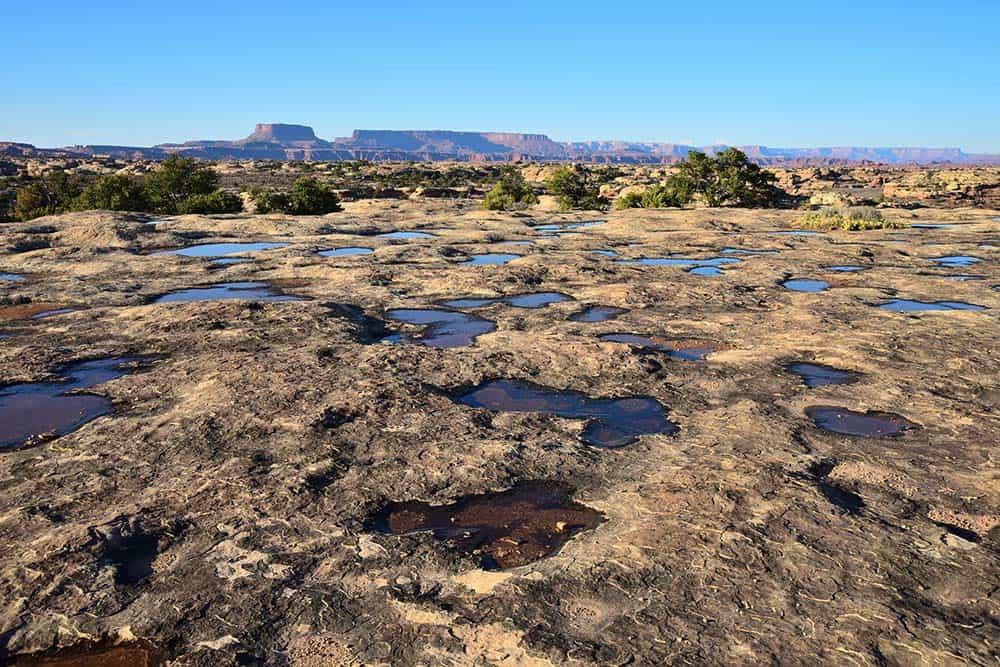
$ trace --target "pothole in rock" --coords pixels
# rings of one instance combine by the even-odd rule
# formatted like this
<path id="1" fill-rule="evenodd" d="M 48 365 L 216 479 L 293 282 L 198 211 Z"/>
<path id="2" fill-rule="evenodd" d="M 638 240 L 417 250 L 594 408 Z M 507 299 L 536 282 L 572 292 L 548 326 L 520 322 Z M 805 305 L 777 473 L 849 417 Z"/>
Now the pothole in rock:
<path id="1" fill-rule="evenodd" d="M 618 252 L 608 249 L 595 249 L 590 251 L 593 254 L 599 255 L 607 257 L 611 257 L 613 258 L 618 256 Z"/>
<path id="2" fill-rule="evenodd" d="M 416 501 L 390 503 L 369 519 L 367 529 L 387 534 L 402 535 L 429 532 L 437 539 L 446 542 L 449 547 L 462 553 L 478 557 L 481 567 L 486 570 L 498 570 L 521 566 L 555 554 L 573 536 L 596 527 L 605 520 L 603 514 L 573 500 L 570 488 L 560 484 L 542 481 L 520 482 L 506 491 L 465 496 L 450 504 L 437 505 Z"/>
<path id="3" fill-rule="evenodd" d="M 67 313 L 79 310 L 79 308 L 66 306 L 62 304 L 49 303 L 45 302 L 39 302 L 35 303 L 23 303 L 10 305 L 0 306 L 0 320 L 11 320 L 42 319 Z"/>
<path id="4" fill-rule="evenodd" d="M 982 261 L 980 257 L 965 255 L 949 255 L 931 259 L 940 266 L 947 268 L 958 268 L 967 267 Z"/>
<path id="5" fill-rule="evenodd" d="M 668 419 L 666 408 L 652 397 L 632 397 L 612 399 L 593 399 L 579 392 L 553 389 L 522 381 L 501 379 L 488 381 L 460 394 L 456 399 L 460 404 L 501 412 L 526 412 L 550 414 L 566 418 L 588 419 L 580 437 L 582 441 L 595 447 L 616 448 L 634 443 L 640 435 L 657 434 L 672 434 L 679 430 L 678 425 Z"/>
<path id="6" fill-rule="evenodd" d="M 151 303 L 158 304 L 163 303 L 194 302 L 224 300 L 245 300 L 274 302 L 289 301 L 303 301 L 304 297 L 286 294 L 282 292 L 275 286 L 262 282 L 229 282 L 200 287 L 172 291 L 158 297 Z"/>
<path id="7" fill-rule="evenodd" d="M 957 225 L 949 223 L 914 223 L 910 224 L 910 228 L 915 229 L 933 230 L 936 229 L 948 229 L 953 228 Z"/>
<path id="8" fill-rule="evenodd" d="M 522 255 L 509 253 L 489 253 L 485 254 L 477 254 L 471 255 L 469 259 L 458 263 L 460 265 L 468 266 L 469 265 L 502 265 L 522 257 Z"/>
<path id="9" fill-rule="evenodd" d="M 829 283 L 825 281 L 812 279 L 798 278 L 783 281 L 781 284 L 784 288 L 794 291 L 805 292 L 820 292 L 829 288 Z"/>
<path id="10" fill-rule="evenodd" d="M 108 398 L 91 394 L 70 392 L 91 388 L 140 369 L 152 361 L 150 357 L 112 357 L 68 364 L 57 369 L 58 381 L 15 384 L 0 388 L 0 450 L 9 449 L 35 444 L 70 433 L 96 418 L 111 413 L 114 406 Z"/>
<path id="11" fill-rule="evenodd" d="M 343 247 L 319 251 L 318 255 L 326 257 L 339 257 L 350 256 L 369 255 L 374 252 L 373 248 L 352 246 L 350 247 Z"/>
<path id="12" fill-rule="evenodd" d="M 557 236 L 557 235 L 604 224 L 607 221 L 601 220 L 592 221 L 561 223 L 551 223 L 532 226 L 531 229 L 537 233 L 544 235 Z"/>
<path id="13" fill-rule="evenodd" d="M 927 302 L 916 300 L 896 298 L 876 306 L 881 309 L 899 312 L 934 311 L 963 310 L 968 311 L 980 311 L 987 309 L 983 306 L 964 302 L 950 301 L 945 301 Z"/>
<path id="14" fill-rule="evenodd" d="M 514 307 L 530 309 L 541 308 L 551 304 L 572 300 L 571 296 L 558 292 L 535 292 L 504 297 L 489 297 L 481 298 L 475 297 L 452 299 L 439 302 L 444 306 L 449 308 L 472 309 L 484 307 L 499 303 L 504 303 Z"/>
<path id="15" fill-rule="evenodd" d="M 718 267 L 723 265 L 741 263 L 740 259 L 733 257 L 717 257 L 701 259 L 679 256 L 672 257 L 660 257 L 614 260 L 615 264 L 630 265 L 673 266 L 691 269 L 692 274 L 697 269 L 716 268 L 715 272 L 702 273 L 702 275 L 719 275 Z"/>
<path id="16" fill-rule="evenodd" d="M 8 273 L 0 273 L 0 280 L 5 281 L 16 282 L 20 282 L 25 280 L 24 276 L 18 274 Z"/>
<path id="17" fill-rule="evenodd" d="M 861 271 L 866 270 L 871 267 L 859 265 L 833 265 L 829 266 L 823 267 L 825 270 L 839 272 L 857 272 Z"/>
<path id="18" fill-rule="evenodd" d="M 116 643 L 109 641 L 103 642 L 85 642 L 71 647 L 45 652 L 11 656 L 3 659 L 3 664 L 9 667 L 157 667 L 163 664 L 162 655 L 159 649 L 145 642 L 135 642 Z"/>
<path id="19" fill-rule="evenodd" d="M 405 333 L 395 333 L 382 339 L 387 342 L 414 343 L 432 347 L 447 348 L 462 347 L 472 345 L 476 337 L 496 331 L 496 323 L 460 312 L 434 309 L 393 309 L 386 312 L 389 319 L 425 327 L 421 333 L 416 336 Z"/>
<path id="20" fill-rule="evenodd" d="M 588 307 L 569 316 L 570 321 L 591 323 L 608 321 L 628 312 L 628 309 L 610 306 L 599 305 Z"/>
<path id="21" fill-rule="evenodd" d="M 830 366 L 806 362 L 791 363 L 786 367 L 789 372 L 799 376 L 807 388 L 816 388 L 829 385 L 853 384 L 860 380 L 861 374 L 835 368 Z"/>
<path id="22" fill-rule="evenodd" d="M 640 335 L 628 333 L 609 333 L 599 336 L 601 341 L 621 343 L 636 347 L 655 350 L 668 353 L 671 357 L 688 361 L 705 361 L 708 354 L 719 350 L 718 346 L 698 340 L 669 340 L 658 337 Z"/>
<path id="23" fill-rule="evenodd" d="M 211 259 L 210 264 L 214 266 L 223 266 L 240 264 L 251 263 L 255 262 L 252 258 L 238 257 L 224 257 L 220 258 Z"/>
<path id="24" fill-rule="evenodd" d="M 945 278 L 951 280 L 955 280 L 961 282 L 974 281 L 978 281 L 985 280 L 985 277 L 980 275 L 964 274 L 952 274 L 943 276 Z"/>
<path id="25" fill-rule="evenodd" d="M 289 243 L 251 242 L 226 242 L 222 243 L 199 244 L 183 247 L 178 249 L 156 252 L 152 255 L 175 255 L 189 257 L 214 258 L 232 254 L 255 252 L 286 247 Z"/>
<path id="26" fill-rule="evenodd" d="M 862 437 L 892 437 L 901 435 L 905 432 L 918 429 L 918 425 L 897 414 L 877 411 L 858 412 L 835 406 L 812 406 L 806 409 L 806 415 L 812 419 L 817 428 L 838 434 Z"/>
<path id="27" fill-rule="evenodd" d="M 392 232 L 382 233 L 377 235 L 378 238 L 393 239 L 405 240 L 414 239 L 421 239 L 434 238 L 434 234 L 416 231 L 394 231 Z"/>
<path id="28" fill-rule="evenodd" d="M 753 249 L 733 247 L 726 247 L 718 251 L 722 254 L 760 255 L 771 254 L 777 254 L 779 250 L 757 249 Z"/>

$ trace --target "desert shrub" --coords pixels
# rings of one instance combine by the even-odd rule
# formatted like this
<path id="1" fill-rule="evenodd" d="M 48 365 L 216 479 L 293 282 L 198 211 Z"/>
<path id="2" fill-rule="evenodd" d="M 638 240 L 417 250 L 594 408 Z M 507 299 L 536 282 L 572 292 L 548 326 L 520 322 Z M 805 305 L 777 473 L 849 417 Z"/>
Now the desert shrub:
<path id="1" fill-rule="evenodd" d="M 853 231 L 877 229 L 897 229 L 907 227 L 904 223 L 885 219 L 876 208 L 864 206 L 856 206 L 840 208 L 825 208 L 818 211 L 807 212 L 793 223 L 797 227 L 809 229 L 837 229 Z"/>
<path id="2" fill-rule="evenodd" d="M 780 192 L 774 185 L 775 176 L 749 161 L 743 152 L 734 148 L 728 148 L 712 158 L 699 151 L 690 151 L 687 159 L 679 164 L 676 172 L 670 180 L 677 195 L 686 194 L 688 198 L 698 194 L 709 207 L 766 207 L 774 205 Z"/>
<path id="3" fill-rule="evenodd" d="M 288 194 L 271 190 L 266 190 L 259 188 L 254 188 L 250 193 L 250 197 L 254 204 L 257 212 L 263 214 L 279 212 L 286 213 L 290 210 L 290 198 Z"/>
<path id="4" fill-rule="evenodd" d="M 290 200 L 290 207 L 288 212 L 297 215 L 321 215 L 342 210 L 339 198 L 333 190 L 312 177 L 301 177 L 294 182 L 289 196 Z"/>
<path id="5" fill-rule="evenodd" d="M 13 216 L 22 221 L 63 212 L 69 209 L 70 203 L 81 193 L 82 187 L 77 179 L 61 171 L 45 174 L 17 190 Z"/>
<path id="6" fill-rule="evenodd" d="M 149 203 L 145 189 L 141 184 L 124 175 L 115 174 L 101 176 L 72 201 L 71 208 L 75 210 L 93 210 L 97 209 L 123 211 L 146 211 L 149 207 Z"/>
<path id="7" fill-rule="evenodd" d="M 232 193 L 221 190 L 217 190 L 206 194 L 197 194 L 189 196 L 178 202 L 176 212 L 183 214 L 212 214 L 237 213 L 242 210 L 242 201 L 240 197 Z"/>
<path id="8" fill-rule="evenodd" d="M 144 185 L 152 208 L 159 213 L 173 214 L 181 212 L 181 202 L 198 195 L 212 195 L 218 187 L 218 176 L 211 167 L 195 160 L 174 154 L 160 164 L 157 169 L 146 177 Z"/>
<path id="9" fill-rule="evenodd" d="M 618 196 L 615 200 L 614 205 L 615 209 L 620 210 L 635 208 L 643 208 L 643 193 L 641 192 L 632 191 Z"/>
<path id="10" fill-rule="evenodd" d="M 537 203 L 538 200 L 532 189 L 528 185 L 519 170 L 511 166 L 507 166 L 502 169 L 500 178 L 491 190 L 487 194 L 482 207 L 488 210 L 511 210 L 528 206 Z"/>
<path id="11" fill-rule="evenodd" d="M 564 166 L 558 168 L 546 182 L 546 186 L 549 192 L 558 197 L 560 210 L 565 211 L 575 209 L 598 210 L 605 210 L 608 205 L 608 200 L 599 194 L 599 184 L 584 168 Z"/>
<path id="12" fill-rule="evenodd" d="M 692 199 L 689 183 L 673 174 L 665 183 L 655 185 L 642 192 L 631 192 L 621 196 L 615 202 L 617 209 L 636 208 L 656 208 L 679 207 L 684 205 Z"/>

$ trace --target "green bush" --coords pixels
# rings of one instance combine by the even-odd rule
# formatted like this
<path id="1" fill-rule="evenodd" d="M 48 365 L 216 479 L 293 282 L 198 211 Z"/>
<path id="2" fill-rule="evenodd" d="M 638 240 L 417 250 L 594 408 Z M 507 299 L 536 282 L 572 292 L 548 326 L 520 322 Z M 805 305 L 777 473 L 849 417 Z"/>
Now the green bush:
<path id="1" fill-rule="evenodd" d="M 511 210 L 528 206 L 537 203 L 537 197 L 527 184 L 519 170 L 511 166 L 505 166 L 502 170 L 499 180 L 486 196 L 482 207 L 488 210 Z"/>
<path id="2" fill-rule="evenodd" d="M 96 209 L 122 211 L 145 211 L 149 209 L 149 203 L 144 187 L 127 176 L 115 174 L 101 176 L 91 185 L 86 188 L 71 204 L 72 210 L 92 210 Z"/>
<path id="3" fill-rule="evenodd" d="M 274 213 L 286 213 L 290 210 L 291 204 L 289 194 L 256 188 L 250 191 L 250 196 L 255 205 L 256 212 L 261 214 Z"/>
<path id="4" fill-rule="evenodd" d="M 599 186 L 594 178 L 583 169 L 576 167 L 561 166 L 546 182 L 546 186 L 549 192 L 558 197 L 560 210 L 567 211 L 574 209 L 599 210 L 605 210 L 609 204 L 608 200 L 599 194 Z"/>
<path id="5" fill-rule="evenodd" d="M 885 219 L 878 210 L 872 207 L 857 206 L 841 208 L 825 208 L 818 211 L 811 211 L 798 218 L 793 224 L 798 227 L 809 229 L 837 229 L 853 231 L 880 229 L 898 229 L 908 227 L 904 223 Z"/>
<path id="6" fill-rule="evenodd" d="M 635 208 L 643 208 L 643 193 L 634 191 L 619 195 L 614 201 L 615 209 L 620 210 Z"/>
<path id="7" fill-rule="evenodd" d="M 342 210 L 339 198 L 333 190 L 311 177 L 301 177 L 294 182 L 290 193 L 290 208 L 288 212 L 297 215 L 321 215 Z"/>
<path id="8" fill-rule="evenodd" d="M 209 193 L 192 195 L 180 201 L 177 205 L 177 212 L 183 214 L 212 214 L 237 213 L 242 210 L 242 201 L 240 197 L 232 193 L 220 190 Z"/>
<path id="9" fill-rule="evenodd" d="M 78 180 L 61 171 L 45 174 L 17 190 L 16 198 L 14 206 L 14 217 L 23 221 L 47 215 L 51 215 L 68 210 L 72 201 L 80 194 L 82 189 Z"/>
<path id="10" fill-rule="evenodd" d="M 173 214 L 181 212 L 181 202 L 198 195 L 212 195 L 218 188 L 218 176 L 209 166 L 192 159 L 173 154 L 161 163 L 158 168 L 146 177 L 145 182 L 146 192 L 153 209 L 158 213 Z"/>
<path id="11" fill-rule="evenodd" d="M 728 148 L 712 158 L 699 151 L 690 151 L 687 159 L 678 165 L 677 171 L 670 179 L 677 195 L 686 194 L 689 198 L 698 194 L 709 207 L 766 207 L 774 205 L 780 192 L 774 185 L 775 176 L 749 161 L 743 152 L 734 148 Z"/>
<path id="12" fill-rule="evenodd" d="M 687 182 L 673 175 L 664 183 L 653 186 L 642 192 L 630 192 L 617 198 L 615 204 L 617 209 L 638 208 L 662 208 L 683 206 L 691 200 L 692 196 Z"/>

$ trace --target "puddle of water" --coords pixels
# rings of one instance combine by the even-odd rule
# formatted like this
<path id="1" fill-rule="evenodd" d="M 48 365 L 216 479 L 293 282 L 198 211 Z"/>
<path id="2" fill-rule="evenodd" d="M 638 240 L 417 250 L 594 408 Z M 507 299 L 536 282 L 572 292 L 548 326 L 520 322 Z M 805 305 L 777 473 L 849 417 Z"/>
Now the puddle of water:
<path id="1" fill-rule="evenodd" d="M 528 246 L 535 245 L 535 241 L 527 240 L 511 240 L 509 241 L 504 241 L 499 243 L 499 245 L 516 246 Z"/>
<path id="2" fill-rule="evenodd" d="M 668 419 L 666 409 L 652 397 L 633 397 L 614 399 L 593 399 L 575 391 L 560 391 L 516 380 L 492 380 L 484 383 L 460 395 L 457 399 L 461 404 L 502 412 L 537 412 L 569 418 L 589 419 L 580 437 L 584 442 L 596 447 L 616 448 L 631 444 L 641 435 L 662 433 L 673 434 L 680 428 Z"/>
<path id="3" fill-rule="evenodd" d="M 835 368 L 820 364 L 802 362 L 788 365 L 787 370 L 801 377 L 805 385 L 809 388 L 815 388 L 830 385 L 851 384 L 857 382 L 860 378 L 860 374 Z"/>
<path id="4" fill-rule="evenodd" d="M 642 265 L 671 266 L 685 267 L 713 267 L 722 265 L 739 263 L 742 260 L 732 257 L 717 257 L 704 259 L 700 259 L 685 257 L 657 257 L 653 258 L 644 258 L 629 260 L 617 260 L 614 262 L 619 264 Z"/>
<path id="5" fill-rule="evenodd" d="M 373 253 L 373 249 L 366 247 L 344 247 L 328 250 L 319 251 L 318 254 L 325 257 L 336 257 L 349 256 L 368 255 Z"/>
<path id="6" fill-rule="evenodd" d="M 612 250 L 604 249 L 596 249 L 591 251 L 591 253 L 603 256 L 610 257 L 617 257 L 618 253 Z"/>
<path id="7" fill-rule="evenodd" d="M 906 299 L 891 299 L 891 300 L 878 306 L 882 309 L 898 312 L 935 311 L 958 310 L 979 311 L 987 309 L 983 306 L 962 302 L 946 301 L 928 302 Z"/>
<path id="8" fill-rule="evenodd" d="M 863 412 L 856 412 L 841 407 L 823 406 L 813 406 L 806 409 L 806 415 L 812 419 L 818 428 L 831 432 L 846 435 L 864 437 L 892 437 L 901 435 L 906 431 L 918 429 L 918 425 L 897 414 L 873 411 Z"/>
<path id="9" fill-rule="evenodd" d="M 629 311 L 626 309 L 609 306 L 592 306 L 571 315 L 569 319 L 578 322 L 586 322 L 590 323 L 607 321 L 615 318 Z"/>
<path id="10" fill-rule="evenodd" d="M 34 320 L 38 320 L 74 312 L 76 312 L 80 309 L 71 307 L 60 308 L 39 312 L 31 316 L 30 319 Z"/>
<path id="11" fill-rule="evenodd" d="M 956 280 L 961 282 L 970 281 L 978 281 L 985 280 L 985 276 L 966 274 L 955 274 L 943 276 L 944 278 L 952 280 Z"/>
<path id="12" fill-rule="evenodd" d="M 499 298 L 462 298 L 443 301 L 440 304 L 451 308 L 472 308 L 470 309 L 485 307 L 501 301 Z"/>
<path id="13" fill-rule="evenodd" d="M 502 300 L 509 305 L 518 308 L 535 309 L 544 307 L 548 305 L 572 300 L 570 296 L 557 292 L 539 292 L 510 296 Z"/>
<path id="14" fill-rule="evenodd" d="M 824 267 L 825 270 L 840 272 L 856 272 L 865 270 L 870 267 L 858 265 L 836 265 Z"/>
<path id="15" fill-rule="evenodd" d="M 156 667 L 162 664 L 161 654 L 150 645 L 140 642 L 132 642 L 115 645 L 109 642 L 98 643 L 88 642 L 74 647 L 41 653 L 10 656 L 3 664 L 12 667 Z"/>
<path id="16" fill-rule="evenodd" d="M 766 254 L 777 254 L 778 250 L 761 250 L 730 247 L 726 247 L 719 251 L 723 254 L 761 255 Z"/>
<path id="17" fill-rule="evenodd" d="M 551 235 L 561 233 L 570 232 L 603 224 L 607 221 L 601 220 L 594 221 L 561 223 L 556 224 L 552 223 L 532 226 L 531 229 L 538 233 Z"/>
<path id="18" fill-rule="evenodd" d="M 950 268 L 957 268 L 966 267 L 982 261 L 982 258 L 974 256 L 956 255 L 951 256 L 944 256 L 931 259 L 943 267 Z"/>
<path id="19" fill-rule="evenodd" d="M 501 265 L 522 257 L 523 255 L 506 253 L 490 253 L 486 254 L 473 254 L 470 259 L 459 263 L 462 265 Z"/>
<path id="20" fill-rule="evenodd" d="M 435 235 L 426 232 L 404 231 L 397 231 L 393 232 L 377 234 L 377 238 L 396 239 L 420 239 L 433 238 Z"/>
<path id="21" fill-rule="evenodd" d="M 781 283 L 782 286 L 790 290 L 804 292 L 820 292 L 825 290 L 830 286 L 826 281 L 810 279 L 791 279 Z"/>
<path id="22" fill-rule="evenodd" d="M 957 225 L 948 223 L 915 223 L 910 225 L 910 228 L 915 229 L 926 229 L 930 230 L 937 229 L 948 229 L 953 228 Z"/>
<path id="23" fill-rule="evenodd" d="M 669 341 L 646 336 L 627 333 L 610 333 L 599 336 L 600 340 L 608 342 L 616 342 L 647 349 L 652 349 L 667 353 L 674 358 L 687 361 L 705 361 L 708 354 L 714 352 L 717 348 L 707 345 L 700 341 Z"/>
<path id="24" fill-rule="evenodd" d="M 24 281 L 25 277 L 21 275 L 17 274 L 7 273 L 0 273 L 0 280 L 6 281 L 19 282 Z"/>
<path id="25" fill-rule="evenodd" d="M 570 488 L 550 482 L 530 481 L 518 483 L 507 491 L 466 496 L 451 504 L 436 505 L 415 501 L 388 504 L 368 521 L 368 529 L 387 534 L 402 535 L 427 532 L 460 552 L 478 557 L 484 570 L 498 570 L 521 566 L 555 554 L 573 536 L 594 528 L 604 521 L 603 514 L 573 500 Z"/>
<path id="26" fill-rule="evenodd" d="M 446 348 L 462 347 L 472 345 L 476 337 L 496 330 L 496 324 L 491 321 L 454 311 L 427 309 L 394 309 L 387 312 L 389 319 L 426 327 L 417 337 L 406 334 L 395 334 L 385 338 L 389 342 L 416 343 L 431 347 Z"/>
<path id="27" fill-rule="evenodd" d="M 5 320 L 14 320 L 35 319 L 39 317 L 45 317 L 71 311 L 76 309 L 61 306 L 60 304 L 46 303 L 29 303 L 4 306 L 0 306 L 0 319 Z"/>
<path id="28" fill-rule="evenodd" d="M 148 358 L 130 357 L 115 357 L 68 364 L 58 369 L 57 374 L 63 379 L 59 381 L 13 384 L 0 388 L 0 450 L 14 448 L 65 435 L 98 417 L 110 413 L 113 408 L 111 401 L 104 397 L 91 394 L 70 394 L 66 392 L 87 389 L 136 371 L 134 364 L 148 362 Z"/>
<path id="29" fill-rule="evenodd" d="M 285 294 L 271 285 L 261 282 L 231 282 L 216 284 L 199 288 L 192 288 L 173 291 L 157 297 L 152 303 L 193 302 L 236 299 L 246 300 L 276 302 L 285 301 L 302 301 L 303 297 Z"/>
<path id="30" fill-rule="evenodd" d="M 719 276 L 723 274 L 722 270 L 714 266 L 700 266 L 688 270 L 687 273 L 702 276 Z"/>
<path id="31" fill-rule="evenodd" d="M 196 257 L 209 258 L 245 252 L 253 252 L 286 247 L 289 243 L 237 243 L 215 243 L 194 245 L 174 250 L 155 252 L 154 255 L 176 255 L 188 257 Z"/>
<path id="32" fill-rule="evenodd" d="M 210 264 L 217 266 L 224 266 L 248 263 L 252 263 L 254 260 L 250 258 L 237 257 L 233 258 L 226 257 L 224 258 L 218 258 L 210 260 Z"/>
<path id="33" fill-rule="evenodd" d="M 778 231 L 770 232 L 770 234 L 775 235 L 800 236 L 815 236 L 820 234 L 816 231 L 802 230 L 788 230 L 786 231 Z"/>

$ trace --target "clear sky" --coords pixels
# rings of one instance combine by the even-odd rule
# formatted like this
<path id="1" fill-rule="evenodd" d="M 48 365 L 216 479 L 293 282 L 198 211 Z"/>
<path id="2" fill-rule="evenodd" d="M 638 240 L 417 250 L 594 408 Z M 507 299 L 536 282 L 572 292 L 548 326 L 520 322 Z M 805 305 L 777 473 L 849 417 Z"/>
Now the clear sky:
<path id="1" fill-rule="evenodd" d="M 189 1 L 9 0 L 3 3 L 0 55 L 0 140 L 20 140 L 43 146 L 95 143 L 146 145 L 167 141 L 244 137 L 258 121 L 311 124 L 322 138 L 345 136 L 354 128 L 489 130 L 545 133 L 557 140 L 614 139 L 783 146 L 884 145 L 957 146 L 971 152 L 1000 152 L 1000 0 L 787 2 L 777 1 L 533 2 L 397 2 Z"/>

